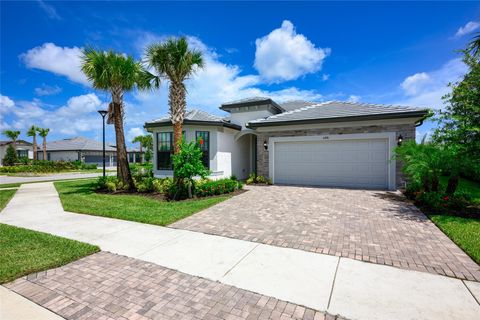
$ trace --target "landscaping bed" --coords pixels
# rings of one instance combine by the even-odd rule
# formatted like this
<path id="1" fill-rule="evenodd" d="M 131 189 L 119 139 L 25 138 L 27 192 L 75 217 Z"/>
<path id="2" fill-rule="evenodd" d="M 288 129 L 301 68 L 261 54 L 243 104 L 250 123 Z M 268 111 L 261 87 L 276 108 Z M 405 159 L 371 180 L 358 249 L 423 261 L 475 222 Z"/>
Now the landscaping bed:
<path id="1" fill-rule="evenodd" d="M 0 223 L 0 283 L 5 283 L 28 274 L 45 270 L 63 265 L 83 257 L 99 251 L 98 247 L 92 245 L 39 232 L 7 225 Z"/>
<path id="2" fill-rule="evenodd" d="M 63 206 L 66 211 L 81 213 L 146 223 L 164 226 L 184 218 L 230 198 L 233 194 L 218 195 L 211 197 L 197 198 L 180 201 L 167 201 L 163 200 L 163 196 L 153 193 L 135 193 L 123 192 L 108 193 L 104 191 L 98 192 L 96 189 L 98 183 L 94 180 L 83 180 L 81 181 L 75 181 L 55 182 L 55 186 L 59 194 Z"/>
<path id="3" fill-rule="evenodd" d="M 33 175 L 38 174 L 53 173 L 75 171 L 81 171 L 85 170 L 90 171 L 96 171 L 98 166 L 94 164 L 90 165 L 85 164 L 80 161 L 57 161 L 35 160 L 30 160 L 26 159 L 23 163 L 18 163 L 14 165 L 10 166 L 6 166 L 0 167 L 0 173 L 11 175 L 26 174 Z"/>

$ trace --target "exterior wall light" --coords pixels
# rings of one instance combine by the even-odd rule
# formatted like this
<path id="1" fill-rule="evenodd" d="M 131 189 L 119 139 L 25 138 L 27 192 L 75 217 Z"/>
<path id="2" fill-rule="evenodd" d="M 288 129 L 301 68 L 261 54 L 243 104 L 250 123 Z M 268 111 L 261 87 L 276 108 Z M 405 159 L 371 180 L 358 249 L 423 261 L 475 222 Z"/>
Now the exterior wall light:
<path id="1" fill-rule="evenodd" d="M 401 135 L 399 135 L 397 141 L 397 145 L 400 146 L 401 146 L 401 145 L 403 141 L 403 136 Z"/>
<path id="2" fill-rule="evenodd" d="M 265 139 L 263 145 L 265 150 L 268 150 L 268 144 L 266 140 Z"/>

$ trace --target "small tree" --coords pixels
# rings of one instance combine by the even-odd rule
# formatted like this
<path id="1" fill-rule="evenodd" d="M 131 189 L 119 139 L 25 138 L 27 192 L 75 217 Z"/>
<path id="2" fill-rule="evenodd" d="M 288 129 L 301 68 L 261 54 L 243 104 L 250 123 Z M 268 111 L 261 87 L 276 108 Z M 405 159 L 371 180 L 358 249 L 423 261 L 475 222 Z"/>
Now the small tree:
<path id="1" fill-rule="evenodd" d="M 19 134 L 20 136 L 20 131 L 12 130 L 5 130 L 1 133 L 6 136 L 11 140 L 13 144 L 13 147 L 16 151 L 16 142 L 18 138 Z"/>
<path id="2" fill-rule="evenodd" d="M 50 129 L 48 128 L 41 128 L 37 127 L 37 130 L 39 134 L 43 139 L 43 160 L 47 160 L 47 150 L 46 152 L 47 146 L 47 140 L 46 138 L 48 134 Z"/>
<path id="3" fill-rule="evenodd" d="M 186 187 L 188 191 L 188 197 L 192 199 L 194 188 L 194 177 L 197 176 L 204 178 L 209 174 L 209 170 L 205 168 L 202 162 L 202 156 L 203 154 L 197 142 L 193 142 L 187 143 L 183 140 L 180 145 L 180 150 L 178 154 L 173 155 L 173 159 L 174 175 L 177 179 L 177 190 L 174 199 L 177 199 L 182 191 Z"/>
<path id="4" fill-rule="evenodd" d="M 6 166 L 12 166 L 19 161 L 15 148 L 14 149 L 13 144 L 9 144 L 7 148 L 5 157 L 3 159 L 3 165 Z"/>

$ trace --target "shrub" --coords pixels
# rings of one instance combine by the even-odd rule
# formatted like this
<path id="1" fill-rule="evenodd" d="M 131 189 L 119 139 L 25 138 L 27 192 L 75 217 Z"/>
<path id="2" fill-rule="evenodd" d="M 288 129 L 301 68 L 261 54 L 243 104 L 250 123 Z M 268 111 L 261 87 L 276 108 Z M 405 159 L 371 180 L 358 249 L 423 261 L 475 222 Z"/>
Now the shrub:
<path id="1" fill-rule="evenodd" d="M 255 174 L 254 173 L 250 173 L 249 177 L 247 178 L 246 183 L 247 185 L 252 184 L 254 184 L 256 180 Z"/>
<path id="2" fill-rule="evenodd" d="M 230 179 L 219 179 L 221 180 L 208 181 L 201 183 L 197 183 L 195 191 L 197 196 L 200 197 L 210 196 L 223 194 L 230 193 L 234 191 L 243 187 L 243 185 L 237 181 Z"/>
<path id="3" fill-rule="evenodd" d="M 3 162 L 2 162 L 4 166 L 12 166 L 19 161 L 16 151 L 12 144 L 9 144 L 7 148 L 5 157 L 3 158 Z"/>
<path id="4" fill-rule="evenodd" d="M 166 194 L 168 193 L 171 187 L 174 183 L 172 178 L 164 178 L 162 179 L 155 179 L 153 182 L 154 187 L 154 191 L 159 193 Z"/>
<path id="5" fill-rule="evenodd" d="M 430 210 L 437 214 L 446 213 L 463 213 L 470 203 L 471 199 L 471 195 L 467 193 L 461 192 L 457 192 L 453 195 L 443 195 L 437 192 L 417 192 L 416 203 Z"/>
<path id="6" fill-rule="evenodd" d="M 97 190 L 100 190 L 114 192 L 118 189 L 122 189 L 122 185 L 118 178 L 114 176 L 108 176 L 104 177 L 102 176 L 97 178 L 96 184 L 95 186 Z M 115 188 L 112 187 L 115 186 Z"/>
<path id="7" fill-rule="evenodd" d="M 106 190 L 108 190 L 110 192 L 116 192 L 117 188 L 117 184 L 116 186 L 115 182 L 111 181 L 107 181 L 105 187 L 106 185 Z"/>
<path id="8" fill-rule="evenodd" d="M 257 176 L 253 173 L 251 173 L 247 179 L 246 182 L 247 186 L 249 184 L 266 184 L 271 185 L 272 183 L 271 179 L 263 176 Z"/>

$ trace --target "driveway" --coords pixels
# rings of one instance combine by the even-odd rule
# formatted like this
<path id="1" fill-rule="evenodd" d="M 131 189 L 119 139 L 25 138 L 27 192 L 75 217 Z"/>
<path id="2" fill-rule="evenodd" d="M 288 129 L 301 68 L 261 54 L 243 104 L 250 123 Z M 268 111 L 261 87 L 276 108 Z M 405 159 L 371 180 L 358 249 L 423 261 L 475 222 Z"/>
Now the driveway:
<path id="1" fill-rule="evenodd" d="M 480 267 L 445 235 L 422 213 L 414 206 L 406 202 L 404 197 L 399 193 L 381 191 L 336 189 L 282 186 L 248 186 L 249 191 L 173 224 L 172 227 L 267 244 L 344 257 L 380 264 L 389 265 L 411 270 L 423 271 L 468 280 L 480 280 Z"/>

